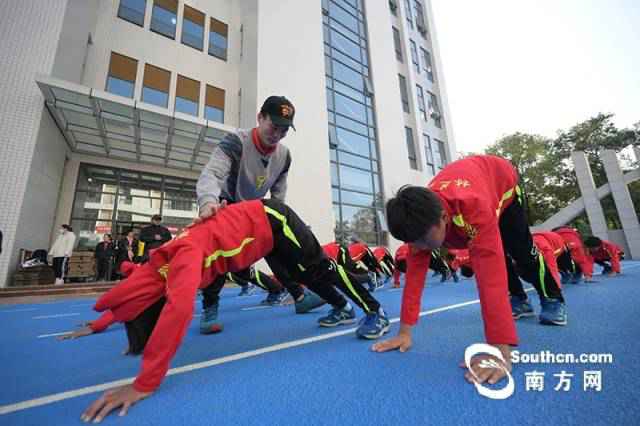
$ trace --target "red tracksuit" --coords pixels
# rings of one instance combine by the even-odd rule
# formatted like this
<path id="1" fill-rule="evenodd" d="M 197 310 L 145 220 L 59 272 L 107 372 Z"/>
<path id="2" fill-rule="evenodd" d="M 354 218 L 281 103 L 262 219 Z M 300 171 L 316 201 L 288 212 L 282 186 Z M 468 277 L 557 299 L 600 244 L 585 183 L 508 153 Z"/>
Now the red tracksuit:
<path id="1" fill-rule="evenodd" d="M 111 310 L 116 321 L 124 322 L 132 320 L 164 295 L 167 300 L 144 350 L 141 370 L 133 384 L 134 388 L 141 392 L 150 392 L 158 387 L 166 374 L 170 363 L 192 319 L 194 302 L 198 288 L 211 284 L 216 276 L 245 269 L 269 253 L 273 247 L 273 237 L 271 227 L 265 213 L 265 207 L 259 199 L 228 206 L 203 223 L 189 228 L 177 237 L 151 252 L 149 262 L 138 268 L 130 276 L 101 297 L 93 308 L 99 311 Z"/>
<path id="2" fill-rule="evenodd" d="M 372 251 L 377 261 L 380 262 L 382 261 L 384 257 L 388 252 L 388 250 L 384 247 L 375 247 Z"/>
<path id="3" fill-rule="evenodd" d="M 584 246 L 580 235 L 576 229 L 568 227 L 563 227 L 555 230 L 554 232 L 560 235 L 563 239 L 570 251 L 571 257 L 574 262 L 579 265 L 580 269 L 587 279 L 591 279 L 593 272 L 593 259 L 587 252 Z"/>
<path id="4" fill-rule="evenodd" d="M 94 333 L 98 333 L 103 331 L 109 327 L 114 323 L 117 322 L 114 315 L 111 311 L 107 310 L 96 320 L 89 323 L 89 327 Z"/>
<path id="5" fill-rule="evenodd" d="M 431 182 L 428 187 L 437 194 L 449 218 L 444 246 L 448 248 L 468 248 L 478 287 L 486 339 L 489 344 L 518 344 L 518 339 L 512 315 L 508 292 L 506 265 L 498 221 L 503 210 L 510 205 L 516 196 L 518 179 L 515 169 L 507 160 L 493 156 L 473 156 L 448 164 Z M 407 258 L 406 284 L 403 294 L 401 320 L 402 324 L 413 325 L 417 323 L 420 311 L 422 294 L 431 256 L 430 250 L 412 250 Z"/>
<path id="6" fill-rule="evenodd" d="M 471 262 L 468 249 L 449 249 L 449 254 L 453 255 L 454 257 L 450 264 L 450 268 L 454 271 L 458 269 L 463 266 L 471 266 Z"/>
<path id="7" fill-rule="evenodd" d="M 567 250 L 564 240 L 560 235 L 554 232 L 544 231 L 532 233 L 533 240 L 535 245 L 544 258 L 546 265 L 550 270 L 560 289 L 561 287 L 561 281 L 557 261 L 557 257 L 558 257 Z"/>
<path id="8" fill-rule="evenodd" d="M 405 262 L 409 252 L 409 245 L 405 243 L 400 246 L 396 251 L 394 259 L 394 262 L 396 266 L 394 270 L 393 278 L 394 286 L 400 286 L 400 276 L 402 272 L 400 267 L 397 266 L 402 262 Z"/>
<path id="9" fill-rule="evenodd" d="M 322 246 L 322 248 L 326 255 L 335 261 L 338 261 L 338 256 L 340 252 L 340 246 L 337 242 L 333 242 Z"/>
<path id="10" fill-rule="evenodd" d="M 620 256 L 621 258 L 622 249 L 615 244 L 611 242 L 606 240 L 602 240 L 601 246 L 596 250 L 591 252 L 591 255 L 595 261 L 611 261 L 611 267 L 613 272 L 620 273 L 621 271 Z"/>

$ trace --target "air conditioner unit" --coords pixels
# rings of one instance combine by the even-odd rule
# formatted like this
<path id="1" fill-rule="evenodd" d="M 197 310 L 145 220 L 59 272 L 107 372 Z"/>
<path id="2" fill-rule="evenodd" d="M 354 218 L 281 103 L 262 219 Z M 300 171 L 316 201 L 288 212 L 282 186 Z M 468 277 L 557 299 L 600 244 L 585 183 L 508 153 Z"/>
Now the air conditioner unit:
<path id="1" fill-rule="evenodd" d="M 441 117 L 440 112 L 437 111 L 432 108 L 429 108 L 429 116 L 433 118 L 433 119 L 437 119 Z"/>
<path id="2" fill-rule="evenodd" d="M 329 14 L 329 10 L 323 7 L 322 9 L 322 13 L 324 16 L 328 16 Z"/>
<path id="3" fill-rule="evenodd" d="M 421 34 L 422 35 L 426 37 L 427 30 L 426 29 L 423 25 L 418 23 L 417 25 L 417 29 Z"/>
<path id="4" fill-rule="evenodd" d="M 395 12 L 397 9 L 397 4 L 395 0 L 389 0 L 389 6 L 392 12 Z"/>
<path id="5" fill-rule="evenodd" d="M 432 73 L 433 71 L 431 66 L 428 66 L 426 69 L 427 73 Z"/>

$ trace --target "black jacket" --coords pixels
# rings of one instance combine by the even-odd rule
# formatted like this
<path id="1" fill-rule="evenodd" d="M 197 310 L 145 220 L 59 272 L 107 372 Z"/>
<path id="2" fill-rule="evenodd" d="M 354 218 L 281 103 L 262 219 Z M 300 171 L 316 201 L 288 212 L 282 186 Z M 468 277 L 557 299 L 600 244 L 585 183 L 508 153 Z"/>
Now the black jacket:
<path id="1" fill-rule="evenodd" d="M 147 256 L 150 249 L 154 249 L 159 247 L 166 242 L 171 240 L 172 238 L 170 231 L 165 227 L 161 225 L 156 225 L 152 224 L 143 228 L 140 233 L 140 241 L 145 244 L 144 249 L 144 255 Z M 159 235 L 161 239 L 157 240 L 155 239 L 155 235 Z"/>
<path id="2" fill-rule="evenodd" d="M 114 248 L 112 242 L 108 242 L 102 241 L 96 246 L 95 251 L 94 257 L 97 259 L 108 259 L 114 255 Z"/>

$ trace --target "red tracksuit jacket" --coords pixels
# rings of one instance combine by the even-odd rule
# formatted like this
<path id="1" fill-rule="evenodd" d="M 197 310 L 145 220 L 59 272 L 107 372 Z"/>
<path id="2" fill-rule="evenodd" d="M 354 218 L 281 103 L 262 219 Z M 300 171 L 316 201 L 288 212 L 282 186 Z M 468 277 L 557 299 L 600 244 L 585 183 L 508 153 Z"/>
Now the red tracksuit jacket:
<path id="1" fill-rule="evenodd" d="M 468 249 L 449 249 L 449 253 L 455 257 L 451 262 L 449 266 L 454 271 L 458 269 L 463 266 L 471 266 L 471 262 Z"/>
<path id="2" fill-rule="evenodd" d="M 386 247 L 375 247 L 372 251 L 374 255 L 374 256 L 378 262 L 381 262 L 386 254 L 388 254 L 388 249 L 387 251 Z"/>
<path id="3" fill-rule="evenodd" d="M 397 267 L 398 262 L 406 260 L 409 252 L 409 245 L 405 243 L 400 246 L 396 251 L 394 258 L 394 263 L 396 264 L 396 268 L 394 269 L 393 278 L 394 285 L 399 285 L 401 272 Z"/>
<path id="4" fill-rule="evenodd" d="M 517 194 L 516 186 L 518 182 L 517 174 L 513 166 L 506 160 L 493 156 L 473 156 L 448 164 L 431 182 L 428 187 L 437 194 L 450 218 L 444 243 L 447 248 L 468 248 L 478 287 L 485 334 L 488 344 L 517 344 L 518 340 L 509 300 L 505 259 L 498 223 L 502 211 L 512 203 Z M 401 322 L 408 325 L 413 325 L 417 323 L 420 311 L 422 294 L 431 255 L 430 250 L 416 250 L 412 248 L 407 259 L 406 283 L 403 295 Z"/>
<path id="5" fill-rule="evenodd" d="M 611 261 L 611 265 L 613 272 L 620 273 L 621 271 L 620 257 L 622 250 L 619 246 L 611 242 L 606 240 L 602 240 L 602 245 L 595 251 L 591 253 L 592 256 L 595 261 Z"/>
<path id="6" fill-rule="evenodd" d="M 567 250 L 564 240 L 560 235 L 554 232 L 546 231 L 542 231 L 538 232 L 532 233 L 533 241 L 545 260 L 546 265 L 550 270 L 560 289 L 562 287 L 556 258 L 558 257 Z"/>
<path id="7" fill-rule="evenodd" d="M 151 252 L 149 262 L 134 271 L 132 275 L 103 295 L 96 303 L 94 309 L 98 311 L 111 310 L 116 321 L 124 322 L 132 320 L 163 296 L 167 299 L 153 332 L 144 350 L 141 370 L 133 384 L 134 388 L 142 393 L 155 390 L 161 383 L 192 319 L 194 302 L 198 288 L 206 286 L 213 282 L 216 276 L 245 269 L 269 253 L 273 247 L 273 234 L 261 200 L 254 200 L 228 206 L 203 223 L 188 228 L 180 235 Z"/>
<path id="8" fill-rule="evenodd" d="M 337 242 L 333 242 L 322 246 L 322 248 L 325 254 L 329 257 L 335 261 L 338 261 L 338 256 L 340 252 L 340 246 Z"/>
<path id="9" fill-rule="evenodd" d="M 553 231 L 562 237 L 570 251 L 572 260 L 580 266 L 580 268 L 585 276 L 590 279 L 593 274 L 593 259 L 587 252 L 584 246 L 580 235 L 576 229 L 568 227 L 563 227 Z"/>
<path id="10" fill-rule="evenodd" d="M 366 244 L 362 243 L 352 243 L 348 248 L 349 253 L 352 259 L 356 262 L 360 261 L 370 249 L 369 248 Z"/>

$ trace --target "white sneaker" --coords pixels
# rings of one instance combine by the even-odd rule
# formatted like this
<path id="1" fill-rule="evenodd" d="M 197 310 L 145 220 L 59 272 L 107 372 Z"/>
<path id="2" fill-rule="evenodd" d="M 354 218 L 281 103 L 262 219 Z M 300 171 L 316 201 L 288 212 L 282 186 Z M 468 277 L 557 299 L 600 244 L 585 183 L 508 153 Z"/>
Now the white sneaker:
<path id="1" fill-rule="evenodd" d="M 56 278 L 54 285 L 62 285 L 64 284 L 64 280 L 59 278 Z"/>

